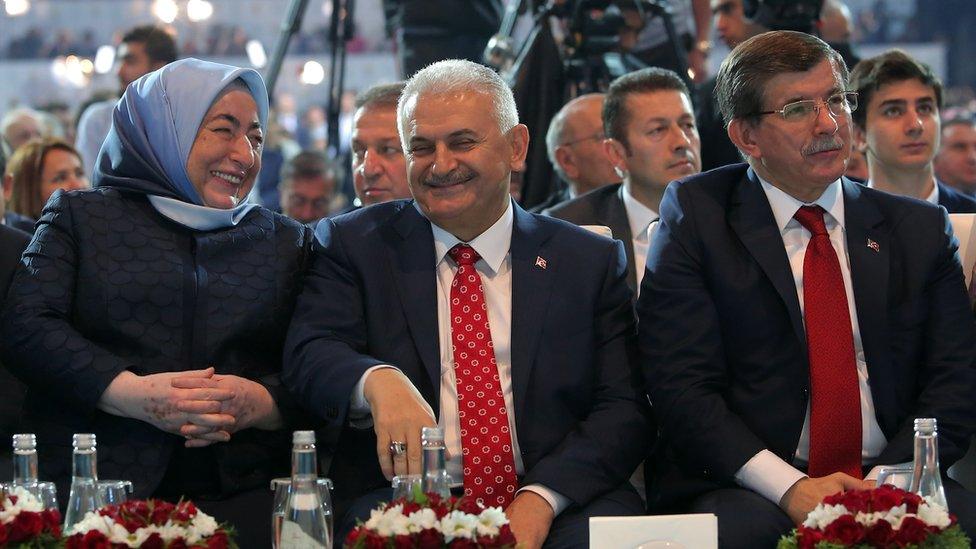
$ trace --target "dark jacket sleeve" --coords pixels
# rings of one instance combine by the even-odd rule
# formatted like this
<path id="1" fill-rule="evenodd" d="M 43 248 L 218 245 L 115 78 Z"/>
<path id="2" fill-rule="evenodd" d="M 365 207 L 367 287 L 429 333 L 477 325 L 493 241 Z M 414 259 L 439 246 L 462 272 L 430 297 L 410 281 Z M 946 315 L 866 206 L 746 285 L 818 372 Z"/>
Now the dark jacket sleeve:
<path id="1" fill-rule="evenodd" d="M 134 365 L 89 340 L 72 325 L 75 290 L 78 268 L 81 259 L 71 207 L 71 197 L 59 191 L 51 199 L 42 213 L 34 239 L 25 251 L 23 259 L 26 268 L 19 269 L 14 278 L 0 320 L 0 334 L 3 342 L 3 364 L 29 385 L 44 387 L 45 391 L 63 399 L 65 403 L 91 413 L 104 390 L 117 375 Z"/>
<path id="2" fill-rule="evenodd" d="M 341 427 L 345 422 L 352 392 L 366 370 L 383 362 L 366 355 L 367 338 L 362 281 L 349 261 L 338 229 L 333 220 L 325 219 L 317 226 L 312 252 L 312 261 L 285 341 L 282 379 L 286 387 L 294 392 L 303 407 L 327 421 L 331 427 Z"/>

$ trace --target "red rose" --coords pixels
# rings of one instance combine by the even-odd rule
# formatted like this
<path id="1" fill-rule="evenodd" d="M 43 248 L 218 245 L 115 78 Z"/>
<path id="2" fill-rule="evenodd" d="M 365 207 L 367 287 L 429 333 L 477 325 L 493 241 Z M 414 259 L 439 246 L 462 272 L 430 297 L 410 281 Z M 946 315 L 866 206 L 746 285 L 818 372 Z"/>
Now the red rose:
<path id="1" fill-rule="evenodd" d="M 512 532 L 509 524 L 503 524 L 499 529 L 498 539 L 498 543 L 502 545 L 515 545 L 517 540 Z"/>
<path id="2" fill-rule="evenodd" d="M 43 530 L 44 524 L 40 514 L 32 512 L 25 512 L 23 511 L 17 514 L 9 525 L 8 542 L 13 543 L 28 540 L 37 536 Z"/>
<path id="3" fill-rule="evenodd" d="M 164 549 L 164 543 L 161 537 L 158 533 L 152 533 L 142 544 L 139 549 Z"/>
<path id="4" fill-rule="evenodd" d="M 164 525 L 168 520 L 171 514 L 172 509 L 167 508 L 162 506 L 158 506 L 153 509 L 151 513 L 149 523 L 157 525 Z"/>
<path id="5" fill-rule="evenodd" d="M 229 545 L 229 540 L 226 531 L 221 529 L 217 531 L 207 539 L 207 549 L 226 549 Z"/>
<path id="6" fill-rule="evenodd" d="M 880 520 L 865 531 L 864 541 L 873 546 L 882 547 L 886 547 L 894 541 L 895 533 L 890 523 L 884 520 Z"/>
<path id="7" fill-rule="evenodd" d="M 386 549 L 386 543 L 385 539 L 378 535 L 373 532 L 368 532 L 366 537 L 364 541 L 364 545 L 366 549 Z"/>
<path id="8" fill-rule="evenodd" d="M 443 542 L 443 537 L 438 531 L 432 528 L 428 528 L 418 533 L 416 537 L 417 545 L 420 549 L 441 549 Z"/>
<path id="9" fill-rule="evenodd" d="M 0 546 L 2 546 L 7 542 L 8 536 L 8 529 L 2 524 L 0 524 Z"/>
<path id="10" fill-rule="evenodd" d="M 459 538 L 452 541 L 448 546 L 449 548 L 454 549 L 477 549 L 477 544 L 472 540 Z"/>
<path id="11" fill-rule="evenodd" d="M 355 528 L 348 533 L 343 543 L 343 546 L 354 546 L 360 539 L 364 539 L 366 536 L 366 531 L 364 527 L 360 526 Z"/>
<path id="12" fill-rule="evenodd" d="M 861 524 L 857 523 L 851 514 L 840 516 L 824 529 L 824 536 L 827 540 L 838 542 L 843 545 L 852 545 L 861 541 L 864 536 L 864 528 Z"/>
<path id="13" fill-rule="evenodd" d="M 111 544 L 106 536 L 100 532 L 94 530 L 90 530 L 82 536 L 81 534 L 76 534 L 69 539 L 68 549 L 111 549 Z M 75 544 L 70 544 L 73 539 Z"/>
<path id="14" fill-rule="evenodd" d="M 420 504 L 413 502 L 405 502 L 402 509 L 402 513 L 404 516 L 408 516 L 413 513 L 422 509 L 422 507 Z"/>
<path id="15" fill-rule="evenodd" d="M 910 544 L 918 544 L 925 540 L 928 536 L 928 531 L 924 522 L 912 516 L 903 517 L 901 524 L 895 534 L 895 541 L 900 548 Z"/>
<path id="16" fill-rule="evenodd" d="M 484 508 L 478 504 L 476 499 L 472 498 L 463 498 L 458 502 L 457 509 L 465 513 L 477 516 L 482 512 Z"/>
<path id="17" fill-rule="evenodd" d="M 904 499 L 905 492 L 889 485 L 884 485 L 873 490 L 871 494 L 872 510 L 875 511 L 885 512 L 892 508 L 900 505 Z"/>
<path id="18" fill-rule="evenodd" d="M 797 539 L 798 549 L 814 549 L 817 544 L 825 538 L 821 531 L 803 526 L 800 526 L 797 531 Z"/>
<path id="19" fill-rule="evenodd" d="M 410 535 L 396 535 L 393 540 L 393 545 L 394 549 L 410 549 L 414 546 Z"/>

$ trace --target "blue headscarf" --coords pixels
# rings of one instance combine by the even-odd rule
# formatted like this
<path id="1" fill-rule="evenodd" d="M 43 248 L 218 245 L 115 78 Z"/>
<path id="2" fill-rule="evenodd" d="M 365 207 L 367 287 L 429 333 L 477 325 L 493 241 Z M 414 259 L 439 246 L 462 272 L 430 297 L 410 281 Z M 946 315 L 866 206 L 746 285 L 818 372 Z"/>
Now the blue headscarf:
<path id="1" fill-rule="evenodd" d="M 261 76 L 254 70 L 187 58 L 169 64 L 138 79 L 130 84 L 114 109 L 112 127 L 99 153 L 93 177 L 93 187 L 110 186 L 124 188 L 195 205 L 208 210 L 191 183 L 186 171 L 187 160 L 199 128 L 207 112 L 220 93 L 235 80 L 242 79 L 255 101 L 261 125 L 266 128 L 269 107 L 267 91 Z"/>

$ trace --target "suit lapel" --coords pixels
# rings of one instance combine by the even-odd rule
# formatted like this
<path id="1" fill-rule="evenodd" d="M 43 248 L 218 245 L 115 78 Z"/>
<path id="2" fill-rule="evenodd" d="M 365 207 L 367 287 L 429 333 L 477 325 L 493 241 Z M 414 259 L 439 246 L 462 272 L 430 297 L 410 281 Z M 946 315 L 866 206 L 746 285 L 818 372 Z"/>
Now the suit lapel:
<path id="1" fill-rule="evenodd" d="M 515 417 L 522 417 L 519 411 L 523 409 L 531 372 L 534 365 L 540 335 L 542 331 L 550 297 L 553 277 L 559 266 L 559 258 L 548 253 L 544 245 L 549 236 L 552 226 L 539 223 L 532 214 L 527 213 L 518 206 L 514 205 L 515 217 L 511 245 L 512 287 L 511 364 Z"/>
<path id="2" fill-rule="evenodd" d="M 430 379 L 435 396 L 439 390 L 440 380 L 439 336 L 437 314 L 436 275 L 433 240 L 430 224 L 416 209 L 412 202 L 407 202 L 394 219 L 393 224 L 396 235 L 390 262 L 391 276 L 396 285 L 411 336 Z"/>
<path id="3" fill-rule="evenodd" d="M 883 216 L 869 196 L 865 195 L 861 187 L 851 181 L 843 180 L 844 193 L 846 242 L 850 265 L 851 279 L 863 351 L 868 368 L 876 414 L 881 425 L 892 425 L 892 422 L 885 422 L 881 416 L 885 411 L 895 409 L 895 402 L 890 400 L 896 391 L 886 389 L 881 385 L 886 378 L 884 371 L 888 362 L 885 329 L 888 323 L 886 297 L 888 293 L 891 242 L 887 233 L 882 230 Z"/>
<path id="4" fill-rule="evenodd" d="M 749 252 L 759 265 L 782 299 L 788 312 L 791 324 L 806 356 L 806 338 L 794 280 L 781 235 L 766 197 L 758 180 L 750 168 L 734 191 L 734 195 L 728 216 L 729 223 Z"/>
<path id="5" fill-rule="evenodd" d="M 633 246 L 633 236 L 631 232 L 625 204 L 623 200 L 624 185 L 620 184 L 618 190 L 610 197 L 607 208 L 609 224 L 614 238 L 622 241 L 627 255 L 628 284 L 636 297 L 637 284 L 635 260 Z"/>

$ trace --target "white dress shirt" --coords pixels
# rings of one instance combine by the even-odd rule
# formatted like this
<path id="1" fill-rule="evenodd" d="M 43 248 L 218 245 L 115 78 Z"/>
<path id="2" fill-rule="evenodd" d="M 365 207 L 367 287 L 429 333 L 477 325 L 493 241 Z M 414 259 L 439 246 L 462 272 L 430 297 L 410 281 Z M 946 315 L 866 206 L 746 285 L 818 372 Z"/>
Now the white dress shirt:
<path id="1" fill-rule="evenodd" d="M 510 248 L 514 219 L 513 207 L 510 201 L 507 210 L 495 223 L 480 235 L 467 243 L 482 257 L 474 264 L 481 277 L 488 310 L 489 325 L 500 383 L 508 415 L 516 474 L 521 477 L 525 472 L 516 430 L 511 369 L 512 279 Z M 463 479 L 461 443 L 451 330 L 450 293 L 457 265 L 448 255 L 450 249 L 462 242 L 449 232 L 432 223 L 437 281 L 436 285 L 441 373 L 439 426 L 444 429 L 448 458 L 446 466 L 449 474 L 458 486 Z M 369 412 L 369 404 L 362 393 L 365 379 L 374 369 L 394 366 L 381 365 L 369 369 L 363 375 L 354 391 L 350 412 L 350 424 L 361 429 L 372 423 L 361 421 Z M 519 489 L 535 492 L 545 499 L 557 515 L 569 505 L 568 498 L 539 484 L 533 484 Z"/>
<path id="2" fill-rule="evenodd" d="M 651 223 L 659 217 L 658 213 L 643 204 L 633 197 L 625 186 L 622 190 L 623 200 L 632 237 L 632 244 L 637 287 L 635 291 L 639 292 L 646 265 L 646 261 L 649 245 L 649 234 L 648 230 Z"/>
<path id="3" fill-rule="evenodd" d="M 846 245 L 843 191 L 840 180 L 833 182 L 813 204 L 806 204 L 760 178 L 761 183 L 780 231 L 793 275 L 801 312 L 804 308 L 803 289 L 803 267 L 807 245 L 811 238 L 811 233 L 792 217 L 801 206 L 816 205 L 825 210 L 824 220 L 833 248 L 837 254 L 843 279 L 851 323 L 859 387 L 862 436 L 862 462 L 867 462 L 878 456 L 888 443 L 876 418 L 858 321 L 855 298 L 852 287 L 850 263 Z M 734 478 L 739 484 L 755 491 L 777 504 L 789 488 L 806 475 L 768 450 L 763 449 L 738 470 Z M 807 463 L 809 451 L 809 431 L 810 411 L 808 402 L 806 414 L 795 456 L 796 463 L 802 465 Z M 873 479 L 877 477 L 879 467 L 875 467 L 866 478 Z"/>
<path id="4" fill-rule="evenodd" d="M 91 104 L 80 117 L 77 129 L 76 142 L 76 148 L 81 154 L 86 176 L 90 179 L 93 175 L 98 153 L 112 126 L 113 110 L 118 100 L 112 99 Z"/>

